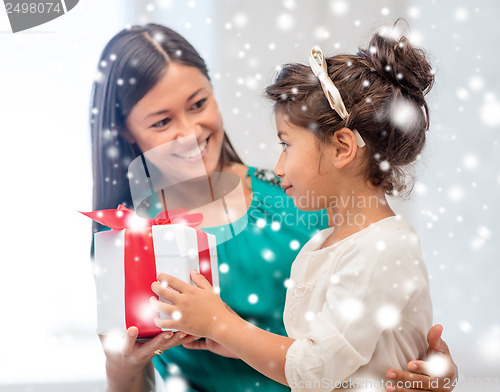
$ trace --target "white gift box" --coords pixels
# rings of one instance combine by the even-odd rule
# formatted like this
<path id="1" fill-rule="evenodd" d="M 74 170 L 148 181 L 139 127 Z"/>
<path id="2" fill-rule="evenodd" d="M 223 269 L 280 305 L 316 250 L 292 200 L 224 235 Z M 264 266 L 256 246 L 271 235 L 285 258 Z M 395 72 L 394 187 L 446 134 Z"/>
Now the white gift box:
<path id="1" fill-rule="evenodd" d="M 97 300 L 97 333 L 105 335 L 118 331 L 123 333 L 130 326 L 130 319 L 140 321 L 135 323 L 139 330 L 139 338 L 151 338 L 162 331 L 154 325 L 153 319 L 159 315 L 149 305 L 149 297 L 156 296 L 150 288 L 159 273 L 167 273 L 192 284 L 189 272 L 193 269 L 212 279 L 211 283 L 215 290 L 219 288 L 218 268 L 215 236 L 182 224 L 168 224 L 166 225 L 155 225 L 142 229 L 150 231 L 154 250 L 146 249 L 147 257 L 143 254 L 137 255 L 126 247 L 134 244 L 126 245 L 126 241 L 134 240 L 126 231 L 130 229 L 102 231 L 95 234 L 95 276 Z M 139 287 L 143 297 L 139 300 L 135 299 L 133 303 L 127 298 L 134 297 L 134 287 Z M 160 314 L 160 318 L 169 318 L 168 314 Z M 203 236 L 207 241 L 207 245 L 203 244 Z"/>

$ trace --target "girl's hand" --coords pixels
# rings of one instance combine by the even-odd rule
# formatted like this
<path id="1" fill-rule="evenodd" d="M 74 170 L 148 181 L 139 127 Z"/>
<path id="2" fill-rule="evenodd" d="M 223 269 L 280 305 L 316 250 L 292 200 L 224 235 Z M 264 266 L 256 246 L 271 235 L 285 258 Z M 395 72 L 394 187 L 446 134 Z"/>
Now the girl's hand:
<path id="1" fill-rule="evenodd" d="M 152 296 L 150 300 L 152 306 L 155 310 L 172 316 L 172 319 L 155 319 L 156 325 L 161 328 L 177 329 L 196 336 L 206 337 L 210 337 L 215 327 L 224 325 L 223 317 L 230 313 L 225 304 L 218 295 L 214 292 L 212 287 L 205 277 L 193 270 L 191 273 L 191 277 L 196 286 L 187 283 L 175 277 L 165 274 L 159 274 L 158 279 L 161 283 L 155 282 L 152 285 L 152 291 L 162 298 L 171 303 L 162 302 Z"/>
<path id="2" fill-rule="evenodd" d="M 221 356 L 232 358 L 239 358 L 237 356 L 227 349 L 213 340 L 208 338 L 203 340 L 194 341 L 190 343 L 186 343 L 183 345 L 185 348 L 197 350 L 205 350 L 210 351 Z"/>
<path id="3" fill-rule="evenodd" d="M 427 357 L 427 361 L 417 360 L 408 362 L 408 368 L 412 373 L 400 370 L 391 369 L 387 371 L 386 377 L 391 379 L 393 386 L 386 389 L 387 391 L 406 392 L 422 391 L 441 392 L 449 392 L 453 390 L 458 380 L 458 369 L 451 356 L 447 345 L 441 338 L 443 328 L 440 324 L 432 326 L 427 335 L 428 344 Z"/>
<path id="4" fill-rule="evenodd" d="M 109 387 L 109 391 L 142 391 L 145 384 L 144 369 L 155 355 L 177 345 L 189 343 L 196 339 L 181 332 L 173 333 L 169 331 L 161 333 L 149 341 L 142 343 L 137 341 L 138 331 L 138 327 L 129 327 L 121 342 L 116 343 L 113 337 L 99 335 L 106 357 L 106 371 Z"/>

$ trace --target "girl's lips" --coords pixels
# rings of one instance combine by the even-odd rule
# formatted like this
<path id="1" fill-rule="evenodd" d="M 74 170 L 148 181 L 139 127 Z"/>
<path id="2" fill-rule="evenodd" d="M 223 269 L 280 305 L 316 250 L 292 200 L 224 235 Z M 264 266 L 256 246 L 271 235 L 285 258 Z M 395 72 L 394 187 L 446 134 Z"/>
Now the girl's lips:
<path id="1" fill-rule="evenodd" d="M 289 192 L 289 190 L 290 192 L 292 188 L 291 184 L 290 186 L 288 185 L 284 186 L 282 186 L 283 190 L 285 191 L 288 196 Z"/>

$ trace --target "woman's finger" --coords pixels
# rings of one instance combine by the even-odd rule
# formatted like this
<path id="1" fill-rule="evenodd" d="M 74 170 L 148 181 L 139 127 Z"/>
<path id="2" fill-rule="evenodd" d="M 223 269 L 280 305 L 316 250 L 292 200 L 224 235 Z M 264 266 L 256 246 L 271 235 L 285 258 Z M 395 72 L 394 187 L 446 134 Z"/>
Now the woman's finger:
<path id="1" fill-rule="evenodd" d="M 407 388 L 402 385 L 404 384 L 398 384 L 400 385 L 395 384 L 394 383 L 392 387 L 387 387 L 386 390 L 388 392 L 432 392 L 432 390 L 428 389 L 421 389 Z"/>
<path id="2" fill-rule="evenodd" d="M 432 351 L 444 352 L 443 350 L 447 349 L 447 345 L 444 342 L 441 337 L 442 336 L 443 328 L 444 327 L 439 324 L 435 324 L 437 325 L 432 326 L 427 335 L 427 341 L 429 346 L 429 350 Z"/>
<path id="3" fill-rule="evenodd" d="M 123 339 L 122 347 L 122 351 L 121 349 L 123 355 L 130 355 L 133 353 L 138 335 L 139 331 L 137 327 L 133 326 L 128 328 Z"/>
<path id="4" fill-rule="evenodd" d="M 418 390 L 429 390 L 433 383 L 437 385 L 437 380 L 424 374 L 418 374 L 405 371 L 401 370 L 391 369 L 386 372 L 386 377 L 389 378 L 398 391 L 411 390 L 413 389 Z"/>
<path id="5" fill-rule="evenodd" d="M 170 331 L 160 333 L 153 338 L 136 347 L 135 354 L 138 358 L 141 358 L 145 360 L 149 360 L 156 355 L 155 351 L 158 350 L 164 351 L 170 347 L 169 342 L 173 335 L 174 334 Z"/>

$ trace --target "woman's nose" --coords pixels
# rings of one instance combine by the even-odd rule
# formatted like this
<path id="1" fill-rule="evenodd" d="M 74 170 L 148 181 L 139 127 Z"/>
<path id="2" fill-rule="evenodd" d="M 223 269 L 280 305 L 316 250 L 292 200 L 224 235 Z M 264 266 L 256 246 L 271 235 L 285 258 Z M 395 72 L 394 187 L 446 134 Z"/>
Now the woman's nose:
<path id="1" fill-rule="evenodd" d="M 198 139 L 202 131 L 202 128 L 198 121 L 194 118 L 191 118 L 187 116 L 182 116 L 179 120 L 177 126 L 176 138 L 184 137 L 186 136 L 193 135 Z"/>

